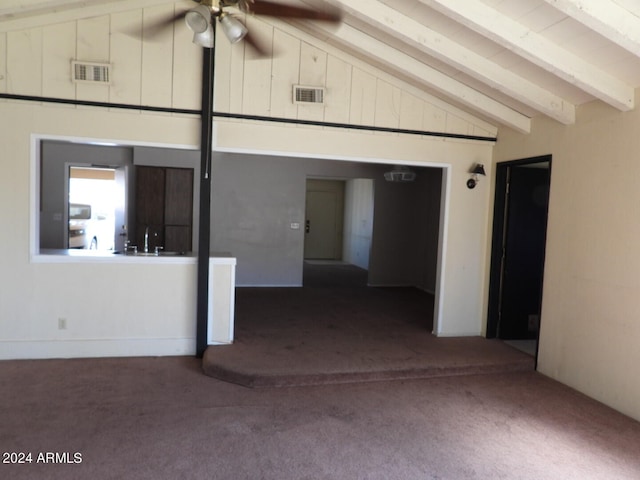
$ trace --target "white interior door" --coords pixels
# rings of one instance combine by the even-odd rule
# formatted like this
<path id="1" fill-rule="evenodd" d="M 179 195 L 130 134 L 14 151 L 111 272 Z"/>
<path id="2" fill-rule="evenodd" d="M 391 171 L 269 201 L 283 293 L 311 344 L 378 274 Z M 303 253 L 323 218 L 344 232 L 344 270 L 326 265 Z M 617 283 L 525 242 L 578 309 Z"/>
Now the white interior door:
<path id="1" fill-rule="evenodd" d="M 306 204 L 305 213 L 306 217 L 305 224 L 305 241 L 304 258 L 309 259 L 321 259 L 340 260 L 342 256 L 342 241 L 344 210 L 344 181 L 309 180 L 307 184 Z"/>

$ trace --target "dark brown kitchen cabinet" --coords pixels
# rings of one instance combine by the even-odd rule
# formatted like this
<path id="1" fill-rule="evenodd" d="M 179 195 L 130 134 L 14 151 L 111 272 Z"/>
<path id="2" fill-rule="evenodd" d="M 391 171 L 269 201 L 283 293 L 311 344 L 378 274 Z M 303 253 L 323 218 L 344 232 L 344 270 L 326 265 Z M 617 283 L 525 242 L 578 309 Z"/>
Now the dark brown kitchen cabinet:
<path id="1" fill-rule="evenodd" d="M 135 243 L 139 251 L 143 251 L 145 243 L 145 232 L 148 232 L 148 245 L 149 251 L 153 252 L 156 246 L 162 246 L 165 251 L 176 252 L 191 251 L 192 239 L 193 195 L 193 169 L 183 168 L 136 166 L 135 211 Z"/>

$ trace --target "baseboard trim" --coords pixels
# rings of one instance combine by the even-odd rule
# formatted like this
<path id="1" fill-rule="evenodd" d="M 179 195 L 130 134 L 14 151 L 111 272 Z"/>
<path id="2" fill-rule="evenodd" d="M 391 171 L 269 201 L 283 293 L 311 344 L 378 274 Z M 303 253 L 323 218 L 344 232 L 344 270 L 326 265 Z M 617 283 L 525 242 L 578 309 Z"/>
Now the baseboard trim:
<path id="1" fill-rule="evenodd" d="M 195 338 L 150 338 L 146 339 L 91 339 L 69 340 L 30 340 L 0 341 L 0 360 L 23 359 L 84 358 L 154 356 L 185 356 L 195 355 L 196 349 Z"/>
<path id="2" fill-rule="evenodd" d="M 480 337 L 484 338 L 481 332 L 443 332 L 437 333 L 433 332 L 434 335 L 438 337 Z"/>

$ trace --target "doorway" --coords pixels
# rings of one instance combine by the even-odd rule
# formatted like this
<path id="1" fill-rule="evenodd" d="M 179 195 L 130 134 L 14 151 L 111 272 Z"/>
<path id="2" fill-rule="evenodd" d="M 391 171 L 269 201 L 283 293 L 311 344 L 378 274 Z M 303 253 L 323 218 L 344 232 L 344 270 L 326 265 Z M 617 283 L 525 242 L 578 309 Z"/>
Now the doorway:
<path id="1" fill-rule="evenodd" d="M 344 219 L 344 202 L 345 182 L 341 180 L 329 180 L 307 179 L 306 184 L 304 260 L 342 260 L 343 227 Z"/>
<path id="2" fill-rule="evenodd" d="M 68 229 L 64 247 L 72 248 L 113 251 L 116 247 L 118 237 L 115 226 L 126 223 L 121 219 L 124 215 L 124 167 L 117 168 L 103 167 L 69 166 L 68 171 L 67 196 L 68 200 L 67 206 Z"/>
<path id="3" fill-rule="evenodd" d="M 490 280 L 487 337 L 513 342 L 515 346 L 536 355 L 540 328 L 545 249 L 551 166 L 551 155 L 497 164 Z"/>

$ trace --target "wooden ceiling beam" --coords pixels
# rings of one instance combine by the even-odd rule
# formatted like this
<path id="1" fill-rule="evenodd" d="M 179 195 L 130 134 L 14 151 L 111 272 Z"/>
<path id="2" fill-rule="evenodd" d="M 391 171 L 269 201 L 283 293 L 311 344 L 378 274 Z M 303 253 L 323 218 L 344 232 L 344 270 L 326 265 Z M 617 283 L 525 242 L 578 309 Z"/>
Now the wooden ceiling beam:
<path id="1" fill-rule="evenodd" d="M 634 89 L 621 80 L 585 61 L 576 55 L 562 48 L 557 44 L 536 33 L 481 1 L 475 0 L 420 0 L 420 2 L 444 14 L 480 34 L 500 44 L 531 62 L 621 111 L 628 111 L 633 109 L 635 105 Z"/>
<path id="2" fill-rule="evenodd" d="M 544 0 L 549 4 L 584 25 L 637 56 L 640 57 L 640 18 L 614 1 L 608 0 L 589 1 L 585 0 Z"/>
<path id="3" fill-rule="evenodd" d="M 318 23 L 308 22 L 308 28 L 343 45 L 376 62 L 380 62 L 389 67 L 390 71 L 424 85 L 440 93 L 455 103 L 461 104 L 482 115 L 522 133 L 530 133 L 531 123 L 530 118 L 433 68 L 398 50 L 344 23 L 336 27 L 327 27 Z"/>
<path id="4" fill-rule="evenodd" d="M 415 48 L 461 71 L 494 89 L 564 124 L 575 124 L 575 106 L 569 102 L 521 76 L 515 74 L 480 55 L 386 5 L 376 0 L 330 0 L 334 4 L 340 6 L 346 13 L 365 22 L 375 28 L 381 30 Z"/>

